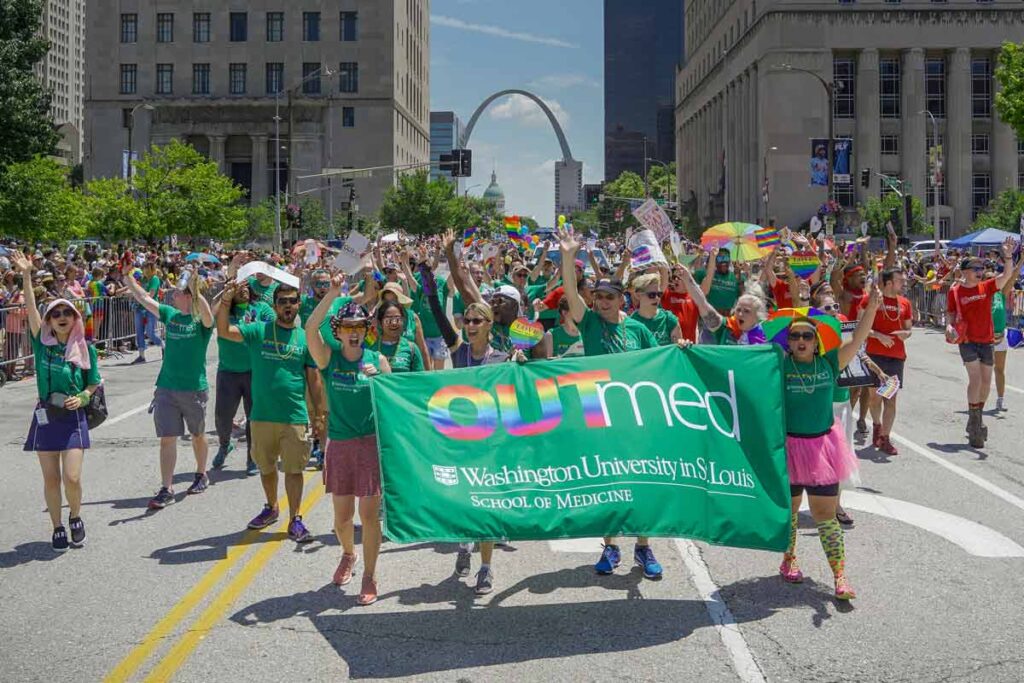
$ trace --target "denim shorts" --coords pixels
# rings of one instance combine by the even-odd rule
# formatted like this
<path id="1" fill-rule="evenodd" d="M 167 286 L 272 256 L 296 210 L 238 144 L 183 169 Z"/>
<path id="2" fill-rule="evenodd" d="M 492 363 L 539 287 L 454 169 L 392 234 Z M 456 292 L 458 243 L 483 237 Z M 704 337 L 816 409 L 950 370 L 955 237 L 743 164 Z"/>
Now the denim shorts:
<path id="1" fill-rule="evenodd" d="M 447 359 L 449 355 L 449 349 L 443 337 L 427 337 L 425 339 L 429 355 L 432 359 L 439 360 Z"/>

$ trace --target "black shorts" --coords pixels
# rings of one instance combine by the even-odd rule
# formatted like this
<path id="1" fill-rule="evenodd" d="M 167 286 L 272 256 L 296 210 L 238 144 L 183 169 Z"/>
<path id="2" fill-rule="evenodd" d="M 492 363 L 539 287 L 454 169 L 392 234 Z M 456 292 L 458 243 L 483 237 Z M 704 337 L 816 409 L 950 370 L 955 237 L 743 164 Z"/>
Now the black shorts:
<path id="1" fill-rule="evenodd" d="M 958 345 L 960 354 L 962 359 L 965 364 L 979 360 L 983 365 L 994 366 L 994 344 L 966 342 Z"/>
<path id="2" fill-rule="evenodd" d="M 888 376 L 898 376 L 900 383 L 900 389 L 905 388 L 904 375 L 905 360 L 877 354 L 869 354 L 870 359 Z"/>
<path id="3" fill-rule="evenodd" d="M 816 486 L 804 485 L 798 485 L 790 484 L 791 497 L 797 497 L 802 495 L 805 490 L 809 496 L 816 496 L 831 497 L 838 496 L 839 492 L 839 483 Z"/>

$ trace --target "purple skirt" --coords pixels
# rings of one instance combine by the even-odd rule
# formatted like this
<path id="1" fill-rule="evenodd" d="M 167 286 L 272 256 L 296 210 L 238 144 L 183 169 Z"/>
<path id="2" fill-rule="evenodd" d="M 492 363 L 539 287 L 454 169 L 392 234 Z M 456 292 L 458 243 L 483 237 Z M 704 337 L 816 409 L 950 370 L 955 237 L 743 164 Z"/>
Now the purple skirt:
<path id="1" fill-rule="evenodd" d="M 34 410 L 30 429 L 23 450 L 31 452 L 58 452 L 74 449 L 87 449 L 91 446 L 86 416 L 84 410 L 79 409 L 68 413 L 58 419 L 49 419 L 48 424 L 40 425 Z M 36 409 L 43 408 L 44 404 L 38 403 Z"/>

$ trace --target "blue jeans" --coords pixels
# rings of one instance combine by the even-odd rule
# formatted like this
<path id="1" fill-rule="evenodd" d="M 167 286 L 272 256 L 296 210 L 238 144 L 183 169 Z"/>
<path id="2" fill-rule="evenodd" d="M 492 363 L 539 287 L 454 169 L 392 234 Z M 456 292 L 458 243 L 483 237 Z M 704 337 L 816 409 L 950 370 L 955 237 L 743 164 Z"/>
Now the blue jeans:
<path id="1" fill-rule="evenodd" d="M 141 353 L 145 352 L 146 348 L 146 339 L 147 337 L 154 346 L 162 348 L 163 343 L 156 331 L 156 326 L 157 320 L 155 316 L 139 306 L 134 312 L 136 331 L 136 340 L 137 350 Z"/>

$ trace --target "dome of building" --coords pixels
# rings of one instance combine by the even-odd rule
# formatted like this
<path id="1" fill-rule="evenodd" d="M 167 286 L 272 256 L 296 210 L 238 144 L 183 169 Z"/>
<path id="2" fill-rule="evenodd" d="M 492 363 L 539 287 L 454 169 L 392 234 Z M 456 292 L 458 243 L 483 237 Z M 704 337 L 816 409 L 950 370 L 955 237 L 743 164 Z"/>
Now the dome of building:
<path id="1" fill-rule="evenodd" d="M 503 191 L 497 181 L 496 172 L 492 170 L 491 182 L 484 192 L 482 197 L 493 202 L 500 213 L 504 213 L 505 207 L 505 196 Z"/>

